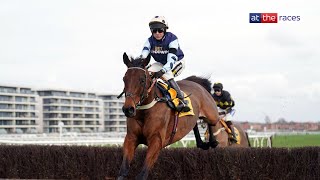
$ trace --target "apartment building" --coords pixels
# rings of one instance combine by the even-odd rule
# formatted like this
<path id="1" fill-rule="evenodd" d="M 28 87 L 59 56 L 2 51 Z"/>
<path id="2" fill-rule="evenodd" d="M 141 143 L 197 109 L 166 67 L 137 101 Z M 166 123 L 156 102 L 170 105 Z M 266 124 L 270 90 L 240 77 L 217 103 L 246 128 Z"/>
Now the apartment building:
<path id="1" fill-rule="evenodd" d="M 103 106 L 102 100 L 94 93 L 73 91 L 69 90 L 46 89 L 44 90 L 36 90 L 42 99 L 43 113 L 43 128 L 45 133 L 52 133 L 59 132 L 59 128 L 62 126 L 64 132 L 100 132 L 104 131 Z"/>
<path id="2" fill-rule="evenodd" d="M 117 95 L 106 94 L 104 95 L 99 95 L 99 97 L 103 100 L 104 108 L 104 121 L 105 127 L 104 127 L 106 132 L 126 132 L 126 118 L 123 112 L 122 111 L 122 107 L 124 104 L 124 99 L 123 95 L 122 97 L 118 99 L 117 96 Z"/>
<path id="3" fill-rule="evenodd" d="M 20 87 L 14 86 L 0 85 L 0 133 L 4 134 L 5 133 L 42 133 L 41 108 L 39 104 L 39 97 L 35 91 L 28 87 Z"/>

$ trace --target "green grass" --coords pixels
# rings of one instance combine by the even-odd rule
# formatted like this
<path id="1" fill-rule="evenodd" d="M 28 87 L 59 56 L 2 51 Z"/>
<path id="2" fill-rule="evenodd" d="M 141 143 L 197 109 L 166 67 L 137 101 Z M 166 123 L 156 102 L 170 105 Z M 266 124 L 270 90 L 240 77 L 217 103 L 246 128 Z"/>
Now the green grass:
<path id="1" fill-rule="evenodd" d="M 171 147 L 175 147 L 173 148 L 179 147 L 183 147 L 183 145 L 181 141 L 179 141 L 171 145 L 169 146 Z M 196 147 L 196 146 L 195 139 L 194 141 L 184 142 L 187 143 L 187 147 Z"/>
<path id="2" fill-rule="evenodd" d="M 308 134 L 304 135 L 292 135 L 278 136 L 274 136 L 272 144 L 273 147 L 297 147 L 316 146 L 320 146 L 320 134 Z"/>
<path id="3" fill-rule="evenodd" d="M 272 142 L 272 147 L 299 147 L 316 146 L 320 146 L 320 134 L 306 134 L 304 135 L 278 135 L 273 137 Z M 183 147 L 182 142 L 178 141 L 170 146 L 171 147 Z M 190 141 L 189 143 L 188 141 L 187 147 L 196 147 L 195 142 L 196 141 Z M 265 139 L 263 147 L 267 147 L 267 143 Z M 253 146 L 253 141 L 254 140 L 250 139 L 251 146 Z"/>

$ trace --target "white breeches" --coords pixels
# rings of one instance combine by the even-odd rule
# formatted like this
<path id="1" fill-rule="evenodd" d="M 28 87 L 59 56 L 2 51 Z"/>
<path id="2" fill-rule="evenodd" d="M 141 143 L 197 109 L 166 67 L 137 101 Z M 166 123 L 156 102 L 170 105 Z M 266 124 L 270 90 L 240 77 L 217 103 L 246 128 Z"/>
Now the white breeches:
<path id="1" fill-rule="evenodd" d="M 162 77 L 163 78 L 166 80 L 169 80 L 175 77 L 179 76 L 184 69 L 185 67 L 185 63 L 184 59 L 182 59 L 180 60 L 175 62 L 171 71 L 166 72 Z M 148 69 L 149 72 L 155 72 L 160 71 L 163 66 L 163 64 L 156 62 L 157 63 L 153 63 Z"/>
<path id="2" fill-rule="evenodd" d="M 234 121 L 234 119 L 235 109 L 232 109 L 231 112 L 227 113 L 224 118 L 225 121 Z M 218 112 L 224 112 L 226 111 L 218 107 Z"/>

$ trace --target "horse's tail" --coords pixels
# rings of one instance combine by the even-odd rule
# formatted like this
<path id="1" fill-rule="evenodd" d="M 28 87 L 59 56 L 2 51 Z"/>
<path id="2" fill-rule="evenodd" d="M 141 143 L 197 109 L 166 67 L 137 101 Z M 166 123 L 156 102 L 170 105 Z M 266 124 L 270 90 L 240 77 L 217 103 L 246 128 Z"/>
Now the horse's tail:
<path id="1" fill-rule="evenodd" d="M 246 131 L 245 133 L 248 143 L 249 147 L 251 147 L 250 141 L 248 135 L 248 133 Z"/>
<path id="2" fill-rule="evenodd" d="M 207 78 L 194 76 L 190 76 L 184 79 L 185 80 L 192 81 L 197 83 L 204 87 L 211 95 L 211 88 L 212 84 L 210 80 Z"/>

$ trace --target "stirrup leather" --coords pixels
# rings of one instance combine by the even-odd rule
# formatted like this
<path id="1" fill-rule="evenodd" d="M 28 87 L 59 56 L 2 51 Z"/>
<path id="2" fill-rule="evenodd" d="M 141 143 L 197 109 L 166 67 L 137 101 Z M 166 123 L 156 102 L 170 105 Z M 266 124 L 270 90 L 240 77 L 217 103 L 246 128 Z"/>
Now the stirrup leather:
<path id="1" fill-rule="evenodd" d="M 179 103 L 177 107 L 176 108 L 178 112 L 187 112 L 191 110 L 187 103 L 184 102 L 184 100 L 179 99 Z"/>

